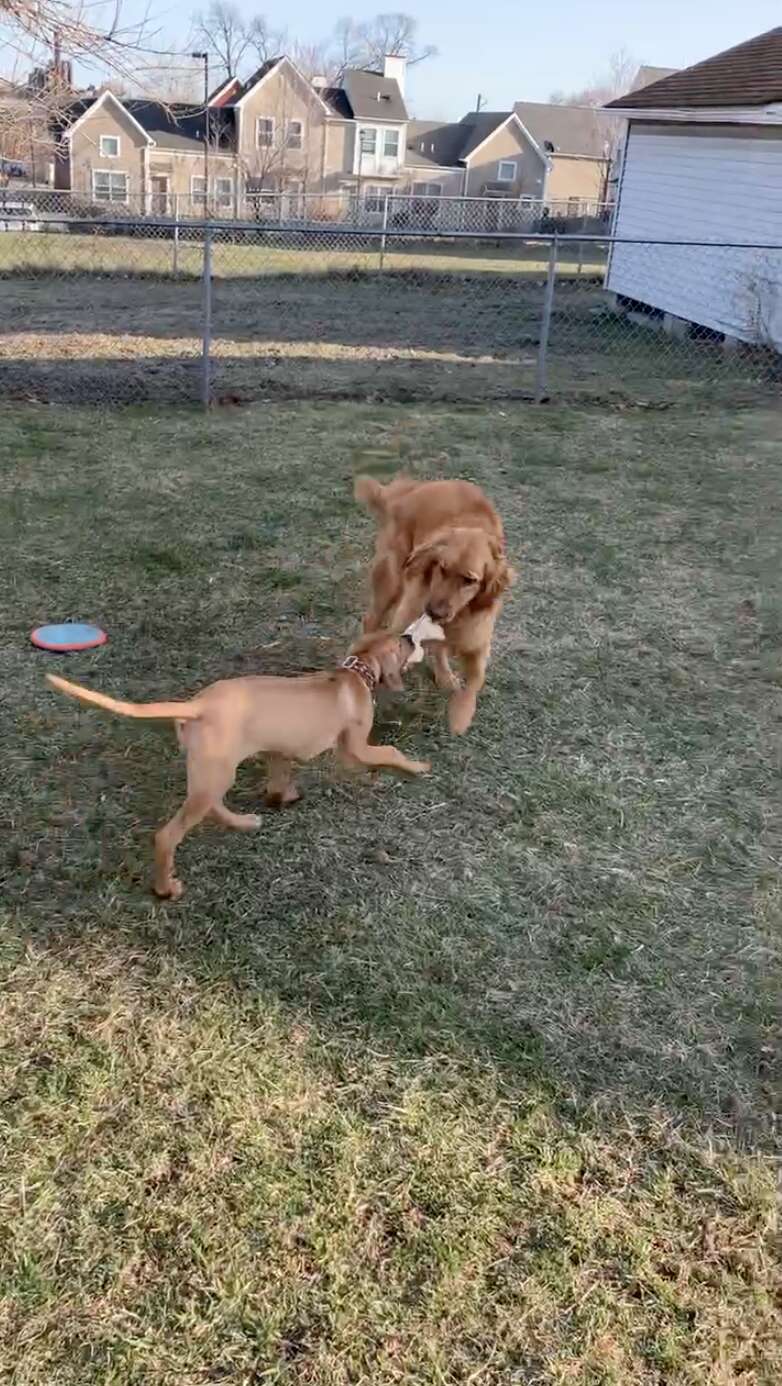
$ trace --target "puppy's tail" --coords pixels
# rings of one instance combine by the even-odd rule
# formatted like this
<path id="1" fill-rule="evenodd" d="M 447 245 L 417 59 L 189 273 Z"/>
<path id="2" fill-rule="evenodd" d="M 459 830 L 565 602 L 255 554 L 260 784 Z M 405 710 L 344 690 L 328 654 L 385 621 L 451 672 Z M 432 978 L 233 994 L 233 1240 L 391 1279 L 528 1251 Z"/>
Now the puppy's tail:
<path id="1" fill-rule="evenodd" d="M 118 700 L 94 690 L 73 683 L 56 675 L 46 674 L 47 681 L 59 691 L 81 702 L 100 707 L 116 714 L 136 719 L 195 720 L 201 716 L 202 709 L 197 700 L 182 702 L 166 702 L 136 703 Z"/>
<path id="2" fill-rule="evenodd" d="M 381 521 L 386 518 L 385 487 L 372 476 L 362 475 L 355 478 L 354 485 L 354 496 L 357 502 L 365 506 L 375 518 Z"/>

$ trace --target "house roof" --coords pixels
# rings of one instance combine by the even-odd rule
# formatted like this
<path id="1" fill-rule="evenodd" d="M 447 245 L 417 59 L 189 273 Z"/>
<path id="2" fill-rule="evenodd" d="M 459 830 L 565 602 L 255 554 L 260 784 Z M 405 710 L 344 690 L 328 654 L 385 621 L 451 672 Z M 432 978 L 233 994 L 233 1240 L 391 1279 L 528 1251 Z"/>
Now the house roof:
<path id="1" fill-rule="evenodd" d="M 202 151 L 205 125 L 203 108 L 184 103 L 167 103 L 138 99 L 125 99 L 119 103 L 152 139 L 156 147 L 177 150 Z M 232 117 L 221 110 L 210 112 L 210 127 L 218 147 L 226 143 Z M 70 103 L 61 120 L 62 125 L 70 126 L 96 104 L 100 97 L 92 97 Z"/>
<path id="2" fill-rule="evenodd" d="M 407 140 L 405 154 L 405 164 L 414 167 L 458 167 L 466 133 L 465 127 L 461 122 L 451 123 L 427 120 L 410 120 L 407 126 Z"/>
<path id="3" fill-rule="evenodd" d="M 549 154 L 604 159 L 606 142 L 610 140 L 613 118 L 597 107 L 571 106 L 553 103 L 515 102 L 514 112 L 540 148 Z"/>
<path id="4" fill-rule="evenodd" d="M 208 94 L 208 105 L 217 107 L 227 105 L 232 103 L 244 86 L 243 82 L 238 77 L 227 77 Z"/>
<path id="5" fill-rule="evenodd" d="M 346 94 L 341 87 L 331 87 L 320 88 L 318 93 L 326 104 L 338 116 L 344 119 L 352 119 L 353 113 Z"/>
<path id="6" fill-rule="evenodd" d="M 276 66 L 282 61 L 282 56 L 278 56 L 264 62 L 244 81 L 239 84 L 236 92 L 231 94 L 230 100 L 227 104 L 235 104 L 243 97 Z"/>
<path id="7" fill-rule="evenodd" d="M 403 122 L 407 120 L 407 110 L 397 81 L 383 76 L 377 73 L 360 69 L 346 69 L 342 81 L 342 88 L 348 100 L 353 116 L 358 119 L 385 120 L 395 122 Z"/>
<path id="8" fill-rule="evenodd" d="M 469 131 L 468 137 L 464 142 L 460 157 L 463 161 L 488 138 L 497 129 L 508 120 L 512 112 L 508 111 L 492 112 L 483 110 L 479 112 L 472 112 L 463 117 L 460 123 L 463 127 L 467 127 Z"/>
<path id="9" fill-rule="evenodd" d="M 640 91 L 636 91 L 609 103 L 608 109 L 652 109 L 762 106 L 782 101 L 782 25 L 706 60 L 667 76 Z"/>
<path id="10" fill-rule="evenodd" d="M 637 91 L 647 86 L 675 74 L 680 69 L 642 64 L 636 73 L 630 88 L 631 93 Z"/>
<path id="11" fill-rule="evenodd" d="M 461 167 L 470 156 L 496 130 L 511 118 L 512 111 L 494 112 L 467 113 L 459 122 L 451 123 L 432 121 L 409 121 L 407 128 L 408 136 L 405 157 L 406 165 L 413 167 Z"/>

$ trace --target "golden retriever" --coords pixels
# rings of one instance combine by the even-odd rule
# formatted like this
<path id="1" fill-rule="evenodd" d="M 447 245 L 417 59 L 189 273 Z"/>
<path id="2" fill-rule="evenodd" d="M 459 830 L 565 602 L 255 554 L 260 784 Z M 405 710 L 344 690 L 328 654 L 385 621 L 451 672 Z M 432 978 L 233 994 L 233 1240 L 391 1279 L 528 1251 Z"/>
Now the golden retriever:
<path id="1" fill-rule="evenodd" d="M 430 650 L 438 686 L 451 692 L 448 722 L 454 735 L 465 732 L 473 720 L 478 694 L 484 683 L 494 627 L 502 605 L 503 595 L 516 576 L 504 556 L 503 528 L 498 513 L 479 487 L 469 482 L 445 480 L 422 482 L 399 476 L 384 486 L 371 477 L 359 476 L 354 483 L 355 498 L 369 509 L 380 524 L 371 578 L 372 602 L 363 622 L 366 632 L 373 632 L 385 625 L 398 632 L 423 611 L 443 627 L 446 641 Z M 463 667 L 465 682 L 462 688 L 449 665 L 448 654 L 458 657 Z"/>
<path id="2" fill-rule="evenodd" d="M 154 890 L 161 897 L 179 898 L 184 886 L 173 874 L 175 851 L 186 834 L 209 814 L 223 826 L 248 832 L 261 826 L 261 819 L 255 814 L 237 814 L 227 808 L 222 799 L 233 784 L 238 764 L 252 756 L 265 753 L 268 763 L 267 801 L 277 807 L 293 803 L 299 798 L 293 779 L 293 762 L 310 760 L 334 747 L 349 764 L 419 775 L 431 769 L 428 762 L 410 760 L 394 747 L 368 745 L 374 714 L 374 688 L 381 683 L 400 690 L 402 672 L 418 653 L 412 636 L 398 638 L 385 632 L 362 637 L 337 671 L 294 677 L 248 676 L 215 682 L 186 702 L 126 703 L 51 674 L 46 677 L 56 689 L 76 699 L 130 718 L 173 720 L 187 759 L 187 797 L 177 813 L 156 832 Z"/>

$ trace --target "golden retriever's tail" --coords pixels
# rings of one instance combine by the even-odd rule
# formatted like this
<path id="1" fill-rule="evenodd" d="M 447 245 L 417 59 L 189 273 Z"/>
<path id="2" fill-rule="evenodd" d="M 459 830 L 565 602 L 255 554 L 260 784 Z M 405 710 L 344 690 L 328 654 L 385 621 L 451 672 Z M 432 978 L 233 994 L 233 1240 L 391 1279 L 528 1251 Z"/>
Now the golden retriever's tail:
<path id="1" fill-rule="evenodd" d="M 357 502 L 365 506 L 375 518 L 382 521 L 386 518 L 385 487 L 373 477 L 366 475 L 360 475 L 354 479 L 354 496 Z"/>
<path id="2" fill-rule="evenodd" d="M 182 702 L 167 702 L 135 703 L 118 700 L 96 691 L 73 683 L 56 675 L 46 674 L 47 681 L 60 692 L 84 703 L 97 706 L 122 716 L 139 719 L 194 720 L 201 716 L 202 709 L 197 700 Z"/>

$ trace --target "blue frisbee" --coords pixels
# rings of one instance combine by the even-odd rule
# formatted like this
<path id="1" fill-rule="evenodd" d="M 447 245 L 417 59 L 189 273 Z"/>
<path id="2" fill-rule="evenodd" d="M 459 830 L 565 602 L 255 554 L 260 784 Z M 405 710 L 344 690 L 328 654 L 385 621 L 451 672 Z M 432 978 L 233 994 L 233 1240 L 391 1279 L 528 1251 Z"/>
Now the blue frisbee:
<path id="1" fill-rule="evenodd" d="M 108 638 L 106 633 L 98 627 L 90 624 L 77 622 L 66 622 L 41 626 L 32 631 L 30 639 L 35 647 L 50 652 L 63 653 L 88 650 L 105 644 Z"/>

